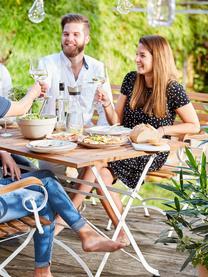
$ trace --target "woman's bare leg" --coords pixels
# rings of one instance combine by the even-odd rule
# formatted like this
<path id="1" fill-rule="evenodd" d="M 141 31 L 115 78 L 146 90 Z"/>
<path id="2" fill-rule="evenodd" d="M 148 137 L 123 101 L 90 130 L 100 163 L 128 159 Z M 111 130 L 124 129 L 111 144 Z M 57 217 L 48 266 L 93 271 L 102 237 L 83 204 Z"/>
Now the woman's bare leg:
<path id="1" fill-rule="evenodd" d="M 118 225 L 118 219 L 111 206 L 107 200 L 102 199 L 100 200 L 105 210 L 112 222 L 115 227 Z M 110 171 L 106 168 L 103 168 L 100 170 L 100 174 L 102 179 L 107 186 L 112 186 L 113 181 L 113 177 Z M 120 213 L 121 215 L 123 211 L 123 207 L 119 194 L 111 191 L 109 191 L 113 200 L 115 203 Z M 130 243 L 123 229 L 122 228 L 118 236 L 117 240 L 125 243 L 126 247 Z M 103 195 L 103 193 L 102 189 L 97 189 L 97 193 L 100 195 Z"/>
<path id="2" fill-rule="evenodd" d="M 90 167 L 86 167 L 81 173 L 81 178 L 84 180 L 94 183 L 96 179 Z M 56 220 L 56 224 L 54 234 L 55 236 L 59 234 L 67 225 L 67 223 L 58 215 L 57 214 Z M 82 203 L 86 197 L 86 195 L 85 195 L 77 193 L 72 196 L 72 201 L 76 209 L 77 208 L 82 204 Z M 88 193 L 92 190 L 92 187 L 84 184 L 77 184 L 77 185 L 76 189 Z M 100 170 L 106 164 L 101 163 L 97 165 L 97 169 Z"/>

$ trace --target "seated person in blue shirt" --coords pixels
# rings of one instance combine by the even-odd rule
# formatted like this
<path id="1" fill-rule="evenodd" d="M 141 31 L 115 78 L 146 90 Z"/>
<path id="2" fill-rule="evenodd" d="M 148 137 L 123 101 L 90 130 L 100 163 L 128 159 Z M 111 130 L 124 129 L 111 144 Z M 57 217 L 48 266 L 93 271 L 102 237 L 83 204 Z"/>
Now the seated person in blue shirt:
<path id="1" fill-rule="evenodd" d="M 85 219 L 80 215 L 74 207 L 70 199 L 58 181 L 50 171 L 43 170 L 30 173 L 26 173 L 21 176 L 18 166 L 10 155 L 10 154 L 4 151 L 0 151 L 0 157 L 2 160 L 4 170 L 9 170 L 11 174 L 11 178 L 4 178 L 0 179 L 0 186 L 6 185 L 12 182 L 15 178 L 18 179 L 30 176 L 34 176 L 41 179 L 48 193 L 48 201 L 46 206 L 38 213 L 52 222 L 49 226 L 44 226 L 44 233 L 42 236 L 37 230 L 34 235 L 35 261 L 35 266 L 34 277 L 51 277 L 50 265 L 51 261 L 52 249 L 54 230 L 54 223 L 55 215 L 58 213 L 71 228 L 73 230 L 78 233 L 81 241 L 83 250 L 90 252 L 110 252 L 115 251 L 123 247 L 124 244 L 106 239 L 98 234 L 87 224 Z M 6 222 L 12 219 L 19 218 L 28 214 L 28 212 L 23 208 L 21 199 L 30 192 L 36 200 L 38 206 L 39 206 L 43 197 L 40 187 L 32 186 L 26 189 L 21 189 L 2 196 L 1 199 L 7 205 L 7 212 L 0 220 L 0 222 Z M 34 99 L 40 95 L 41 90 L 39 84 L 35 84 L 28 92 L 26 96 L 18 102 L 12 102 L 3 97 L 0 96 L 0 117 L 9 116 L 20 115 L 28 111 Z"/>
<path id="2" fill-rule="evenodd" d="M 12 88 L 12 80 L 9 72 L 5 65 L 1 64 L 0 65 L 0 96 L 2 96 L 8 98 L 9 96 L 9 94 Z M 34 164 L 28 159 L 26 157 L 20 156 L 16 154 L 12 154 L 12 156 L 17 164 L 25 166 L 30 168 L 34 168 Z M 24 169 L 20 170 L 23 172 L 27 172 L 28 171 Z M 1 162 L 0 160 L 0 164 L 1 166 Z"/>

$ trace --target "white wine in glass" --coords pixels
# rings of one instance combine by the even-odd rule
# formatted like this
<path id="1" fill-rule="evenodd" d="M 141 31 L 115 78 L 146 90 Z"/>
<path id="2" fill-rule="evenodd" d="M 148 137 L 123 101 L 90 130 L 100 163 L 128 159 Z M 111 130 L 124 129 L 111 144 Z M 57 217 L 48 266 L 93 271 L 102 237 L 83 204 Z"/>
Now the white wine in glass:
<path id="1" fill-rule="evenodd" d="M 32 58 L 30 61 L 30 68 L 29 72 L 32 77 L 36 82 L 39 81 L 43 81 L 48 77 L 48 73 L 46 67 L 43 63 L 41 63 L 39 58 Z"/>

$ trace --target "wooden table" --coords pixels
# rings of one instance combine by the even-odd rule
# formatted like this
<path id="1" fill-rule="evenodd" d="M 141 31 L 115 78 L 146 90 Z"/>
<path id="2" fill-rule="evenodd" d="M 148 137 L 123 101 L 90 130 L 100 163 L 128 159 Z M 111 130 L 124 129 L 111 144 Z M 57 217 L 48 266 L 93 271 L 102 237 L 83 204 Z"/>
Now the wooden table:
<path id="1" fill-rule="evenodd" d="M 76 168 L 81 168 L 83 167 L 96 165 L 99 161 L 107 162 L 121 160 L 151 154 L 150 152 L 139 151 L 135 151 L 131 145 L 127 144 L 114 149 L 89 149 L 79 146 L 74 150 L 67 151 L 66 153 L 54 154 L 49 154 L 35 153 L 30 151 L 25 145 L 31 141 L 23 137 L 18 129 L 9 129 L 13 136 L 5 138 L 0 137 L 0 149 L 5 150 L 11 153 L 22 155 L 28 157 L 46 161 Z M 184 146 L 184 143 L 176 141 L 167 140 L 167 141 L 171 148 L 171 151 L 175 151 L 180 147 Z"/>
<path id="2" fill-rule="evenodd" d="M 125 219 L 131 206 L 133 199 L 135 195 L 139 190 L 148 170 L 152 163 L 154 159 L 155 155 L 149 152 L 135 151 L 131 145 L 129 144 L 113 149 L 89 149 L 79 146 L 75 149 L 58 154 L 44 154 L 36 153 L 29 151 L 25 145 L 30 141 L 23 138 L 18 129 L 11 130 L 14 136 L 7 138 L 0 138 L 1 141 L 0 146 L 0 150 L 5 150 L 11 153 L 13 153 L 36 159 L 43 160 L 57 164 L 61 164 L 66 166 L 70 166 L 76 168 L 82 168 L 88 166 L 90 166 L 93 172 L 96 177 L 98 183 L 102 189 L 105 195 L 119 220 L 119 223 L 111 240 L 116 240 L 116 239 L 121 228 L 125 228 L 124 229 L 137 255 L 136 259 L 142 262 L 145 269 L 156 276 L 160 276 L 159 271 L 153 268 L 148 264 L 139 248 L 128 227 L 125 221 Z M 107 162 L 120 160 L 137 157 L 143 155 L 147 155 L 151 155 L 151 156 L 138 183 L 136 188 L 132 190 L 130 195 L 132 198 L 128 202 L 126 206 L 122 215 L 119 212 L 107 188 L 97 170 L 96 164 L 100 162 Z M 102 272 L 104 266 L 110 254 L 106 253 L 101 263 L 95 276 L 98 277 Z M 169 141 L 172 150 L 176 149 L 182 145 L 178 142 L 173 142 Z M 93 276 L 89 274 L 88 276 Z"/>
<path id="3" fill-rule="evenodd" d="M 65 153 L 55 154 L 49 154 L 35 153 L 30 151 L 25 145 L 31 141 L 23 137 L 18 129 L 14 129 L 10 131 L 13 136 L 6 138 L 0 137 L 0 149 L 5 150 L 11 153 L 22 155 L 28 157 L 46 161 L 58 164 L 62 164 L 66 166 L 70 166 L 76 168 L 83 168 L 83 167 L 96 165 L 99 161 L 107 162 L 120 160 L 124 159 L 137 157 L 143 155 L 147 155 L 147 153 L 140 151 L 135 151 L 130 144 L 126 145 L 113 149 L 89 149 L 82 147 L 78 146 L 75 150 L 66 151 Z"/>

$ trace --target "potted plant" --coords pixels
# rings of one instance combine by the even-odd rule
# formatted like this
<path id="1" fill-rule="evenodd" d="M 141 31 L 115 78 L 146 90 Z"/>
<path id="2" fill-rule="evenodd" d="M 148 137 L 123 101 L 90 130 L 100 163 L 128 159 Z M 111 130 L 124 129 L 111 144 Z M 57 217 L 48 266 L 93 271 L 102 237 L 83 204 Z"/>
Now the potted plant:
<path id="1" fill-rule="evenodd" d="M 167 217 L 166 224 L 172 227 L 162 232 L 157 242 L 168 243 L 177 243 L 177 249 L 188 254 L 188 256 L 181 268 L 181 272 L 190 261 L 194 266 L 198 268 L 199 277 L 208 277 L 208 198 L 208 178 L 206 168 L 206 156 L 203 152 L 199 163 L 187 147 L 185 151 L 187 159 L 186 162 L 187 166 L 180 168 L 179 177 L 179 181 L 172 179 L 172 185 L 166 184 L 160 184 L 159 186 L 174 193 L 174 199 L 164 204 L 170 209 L 166 213 Z M 188 175 L 189 179 L 184 179 L 184 175 Z M 175 231 L 171 237 L 170 235 L 170 231 L 174 231 Z"/>

